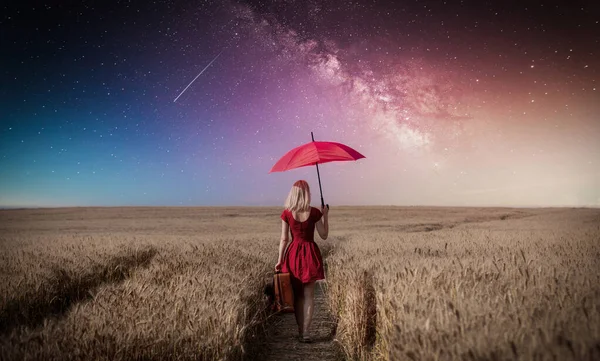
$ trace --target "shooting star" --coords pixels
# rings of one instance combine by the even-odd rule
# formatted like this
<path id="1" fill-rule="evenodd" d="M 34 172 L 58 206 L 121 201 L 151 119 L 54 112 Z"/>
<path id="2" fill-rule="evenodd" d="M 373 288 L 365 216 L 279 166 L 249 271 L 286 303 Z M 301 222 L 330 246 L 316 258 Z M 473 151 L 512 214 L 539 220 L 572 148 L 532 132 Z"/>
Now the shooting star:
<path id="1" fill-rule="evenodd" d="M 198 74 L 178 96 L 174 99 L 174 102 L 176 102 L 179 97 L 185 92 L 200 75 L 215 61 L 216 61 L 223 51 L 223 49 L 204 69 Z"/>

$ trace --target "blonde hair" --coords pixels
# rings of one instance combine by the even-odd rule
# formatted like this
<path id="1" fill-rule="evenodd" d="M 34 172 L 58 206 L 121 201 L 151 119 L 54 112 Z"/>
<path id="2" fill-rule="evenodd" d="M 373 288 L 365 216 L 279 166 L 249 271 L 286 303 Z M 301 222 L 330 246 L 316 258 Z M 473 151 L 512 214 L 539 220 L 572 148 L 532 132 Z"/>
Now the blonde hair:
<path id="1" fill-rule="evenodd" d="M 293 185 L 289 193 L 285 202 L 285 208 L 293 212 L 297 212 L 309 210 L 311 206 L 311 197 L 310 190 L 309 186 L 307 182 L 303 180 L 297 180 Z"/>

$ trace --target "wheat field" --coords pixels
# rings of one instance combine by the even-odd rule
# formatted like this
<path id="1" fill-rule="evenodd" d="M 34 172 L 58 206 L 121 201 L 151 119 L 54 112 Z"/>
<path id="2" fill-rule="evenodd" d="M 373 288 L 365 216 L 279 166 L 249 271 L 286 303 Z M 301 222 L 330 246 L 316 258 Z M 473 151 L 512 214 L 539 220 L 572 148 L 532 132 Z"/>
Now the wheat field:
<path id="1" fill-rule="evenodd" d="M 338 333 L 346 354 L 352 359 L 377 360 L 600 360 L 600 211 L 587 209 L 549 209 L 527 210 L 493 209 L 450 209 L 446 208 L 415 210 L 397 208 L 378 212 L 364 220 L 366 212 L 347 211 L 340 215 L 345 222 L 336 226 L 345 233 L 328 259 L 329 298 L 332 310 L 338 319 Z"/>
<path id="2" fill-rule="evenodd" d="M 270 278 L 277 256 L 281 208 L 140 208 L 73 208 L 0 211 L 0 357 L 4 360 L 141 360 L 233 360 L 252 359 L 253 349 L 260 346 L 263 325 L 270 312 L 262 290 Z M 319 245 L 330 250 L 326 260 L 328 304 L 337 322 L 336 340 L 347 359 L 364 360 L 600 360 L 600 209 L 534 209 L 382 207 L 333 207 L 330 213 L 330 238 Z"/>

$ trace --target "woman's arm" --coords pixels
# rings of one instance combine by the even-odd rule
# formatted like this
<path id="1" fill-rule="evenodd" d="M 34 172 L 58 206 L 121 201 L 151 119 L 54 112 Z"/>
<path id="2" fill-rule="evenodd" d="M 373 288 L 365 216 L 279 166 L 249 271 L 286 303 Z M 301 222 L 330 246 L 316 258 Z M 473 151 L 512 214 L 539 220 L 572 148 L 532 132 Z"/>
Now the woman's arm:
<path id="1" fill-rule="evenodd" d="M 279 271 L 282 263 L 285 250 L 289 241 L 289 227 L 288 223 L 282 220 L 282 228 L 279 247 L 278 257 L 278 261 L 276 266 L 276 270 Z"/>
<path id="2" fill-rule="evenodd" d="M 321 211 L 322 213 L 322 218 L 317 222 L 316 227 L 320 237 L 324 240 L 326 240 L 328 236 L 329 229 L 328 220 L 328 214 L 329 208 L 327 207 L 323 207 Z"/>

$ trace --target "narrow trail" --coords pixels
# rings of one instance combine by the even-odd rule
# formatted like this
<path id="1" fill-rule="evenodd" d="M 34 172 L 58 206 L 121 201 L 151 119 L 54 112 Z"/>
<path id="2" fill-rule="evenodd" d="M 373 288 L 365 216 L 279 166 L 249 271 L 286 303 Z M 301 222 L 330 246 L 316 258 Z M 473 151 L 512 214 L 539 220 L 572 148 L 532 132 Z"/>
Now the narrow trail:
<path id="1" fill-rule="evenodd" d="M 266 342 L 259 358 L 266 361 L 285 361 L 340 360 L 344 360 L 334 341 L 335 324 L 328 310 L 326 302 L 324 289 L 326 286 L 321 282 L 317 282 L 315 289 L 315 311 L 311 327 L 312 343 L 301 343 L 298 339 L 298 333 L 294 315 L 293 313 L 286 313 L 274 315 L 269 327 L 267 334 Z"/>

